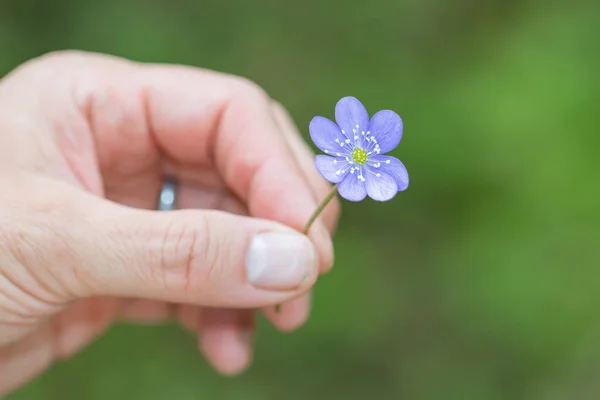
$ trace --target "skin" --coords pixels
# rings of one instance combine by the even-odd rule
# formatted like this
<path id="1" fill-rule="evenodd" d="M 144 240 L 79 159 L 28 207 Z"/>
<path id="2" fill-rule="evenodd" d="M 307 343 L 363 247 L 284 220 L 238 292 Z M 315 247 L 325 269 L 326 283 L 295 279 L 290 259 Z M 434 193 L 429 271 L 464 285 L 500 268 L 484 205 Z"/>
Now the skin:
<path id="1" fill-rule="evenodd" d="M 318 267 L 301 287 L 270 291 L 251 288 L 244 278 L 244 256 L 251 237 L 258 232 L 300 230 L 331 186 L 314 169 L 313 155 L 284 109 L 253 83 L 241 78 L 205 70 L 179 66 L 142 64 L 103 55 L 78 52 L 57 52 L 27 62 L 0 81 L 0 207 L 0 396 L 31 380 L 58 360 L 72 356 L 118 320 L 155 324 L 175 319 L 198 336 L 198 347 L 211 365 L 222 374 L 238 374 L 251 363 L 255 312 L 259 309 L 278 330 L 293 331 L 307 320 L 310 310 L 310 291 L 320 273 L 328 271 L 333 263 L 332 236 L 339 216 L 339 203 L 332 200 L 308 234 L 316 249 Z M 165 175 L 175 176 L 181 183 L 178 206 L 184 210 L 161 212 L 153 210 Z"/>

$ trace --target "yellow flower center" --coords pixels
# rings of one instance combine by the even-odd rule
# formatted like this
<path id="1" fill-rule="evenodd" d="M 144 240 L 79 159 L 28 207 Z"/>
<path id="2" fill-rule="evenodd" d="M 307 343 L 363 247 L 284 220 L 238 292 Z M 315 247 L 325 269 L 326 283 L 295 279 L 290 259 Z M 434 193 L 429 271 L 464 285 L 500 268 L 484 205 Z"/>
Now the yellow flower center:
<path id="1" fill-rule="evenodd" d="M 352 152 L 352 156 L 354 161 L 358 164 L 360 165 L 364 165 L 366 163 L 367 159 L 367 154 L 366 150 L 363 149 L 358 147 L 355 147 Z"/>

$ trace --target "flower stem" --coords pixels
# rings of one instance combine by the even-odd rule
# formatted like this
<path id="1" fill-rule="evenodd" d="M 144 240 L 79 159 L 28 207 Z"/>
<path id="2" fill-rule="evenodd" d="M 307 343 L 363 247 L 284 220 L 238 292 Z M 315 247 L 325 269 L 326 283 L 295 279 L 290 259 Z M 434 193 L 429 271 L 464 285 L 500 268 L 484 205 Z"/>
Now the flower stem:
<path id="1" fill-rule="evenodd" d="M 337 185 L 334 185 L 331 190 L 321 203 L 318 206 L 311 216 L 307 223 L 304 225 L 303 232 L 306 236 L 311 226 L 316 219 L 321 213 L 330 201 L 334 198 L 337 193 Z M 281 309 L 281 304 L 275 304 L 274 310 L 277 315 Z"/>
<path id="2" fill-rule="evenodd" d="M 308 221 L 304 227 L 303 232 L 304 234 L 308 234 L 308 232 L 311 226 L 316 219 L 321 213 L 330 201 L 336 196 L 337 192 L 337 185 L 334 185 L 330 192 L 328 194 L 313 213 Z"/>

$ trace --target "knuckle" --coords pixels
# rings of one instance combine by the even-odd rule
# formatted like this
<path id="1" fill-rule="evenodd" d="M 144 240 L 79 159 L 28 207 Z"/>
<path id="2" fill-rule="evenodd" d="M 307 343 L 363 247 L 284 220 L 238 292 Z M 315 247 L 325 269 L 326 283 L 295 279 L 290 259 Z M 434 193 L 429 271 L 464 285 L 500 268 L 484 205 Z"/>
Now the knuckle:
<path id="1" fill-rule="evenodd" d="M 75 50 L 56 50 L 58 51 L 53 51 L 40 55 L 25 62 L 15 70 L 15 74 L 41 75 L 58 70 L 60 70 L 65 64 L 69 64 L 86 58 L 86 52 Z"/>
<path id="2" fill-rule="evenodd" d="M 243 99 L 255 103 L 269 105 L 271 100 L 267 92 L 257 83 L 247 78 L 243 77 L 236 77 L 236 86 L 235 90 L 238 96 Z"/>
<path id="3" fill-rule="evenodd" d="M 68 50 L 64 50 L 47 53 L 28 60 L 17 67 L 6 76 L 2 82 L 9 87 L 12 81 L 14 85 L 19 85 L 21 81 L 26 81 L 41 88 L 54 88 L 68 84 L 73 78 L 73 74 L 65 72 L 73 69 L 74 66 L 83 66 L 86 58 L 83 52 Z"/>
<path id="4" fill-rule="evenodd" d="M 44 83 L 72 79 L 72 77 L 91 70 L 97 69 L 98 66 L 112 66 L 115 62 L 130 64 L 134 64 L 134 62 L 115 56 L 106 55 L 82 50 L 57 50 L 45 53 L 30 59 L 19 66 L 9 75 L 14 76 L 25 76 L 27 79 Z"/>
<path id="5" fill-rule="evenodd" d="M 283 104 L 276 100 L 272 99 L 270 99 L 270 104 L 274 114 L 278 115 L 283 119 L 284 119 L 286 123 L 292 125 L 295 129 L 295 126 L 293 126 L 293 122 L 290 114 L 288 110 Z"/>
<path id="6" fill-rule="evenodd" d="M 45 53 L 33 59 L 32 58 L 32 63 L 61 63 L 70 62 L 74 60 L 78 60 L 87 56 L 87 52 L 79 50 L 56 50 Z"/>
<path id="7" fill-rule="evenodd" d="M 220 268 L 219 255 L 219 242 L 211 233 L 211 223 L 205 215 L 195 215 L 194 218 L 189 218 L 183 214 L 181 218 L 176 218 L 169 222 L 164 232 L 161 242 L 159 271 L 155 271 L 170 289 L 187 292 L 196 291 L 215 280 Z"/>
<path id="8" fill-rule="evenodd" d="M 160 241 L 160 261 L 158 264 L 158 269 L 151 271 L 151 274 L 167 283 L 167 275 L 175 272 L 179 273 L 183 268 L 192 250 L 189 245 L 190 241 L 190 235 L 194 235 L 185 221 L 175 219 L 169 222 L 165 228 Z"/>

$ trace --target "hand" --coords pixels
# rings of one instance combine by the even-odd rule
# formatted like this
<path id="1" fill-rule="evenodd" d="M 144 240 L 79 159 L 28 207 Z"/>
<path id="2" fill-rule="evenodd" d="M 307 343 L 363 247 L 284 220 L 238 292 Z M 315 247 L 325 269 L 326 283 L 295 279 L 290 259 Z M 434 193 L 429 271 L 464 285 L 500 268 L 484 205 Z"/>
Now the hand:
<path id="1" fill-rule="evenodd" d="M 238 373 L 250 363 L 254 308 L 261 309 L 269 320 L 281 330 L 291 330 L 303 324 L 309 313 L 309 291 L 319 275 L 333 265 L 332 237 L 340 207 L 334 200 L 310 230 L 310 240 L 298 232 L 330 188 L 314 169 L 312 153 L 299 136 L 286 112 L 257 86 L 241 78 L 199 69 L 176 66 L 139 64 L 107 56 L 75 52 L 59 52 L 27 62 L 0 82 L 0 394 L 5 393 L 45 370 L 53 361 L 74 354 L 119 318 L 153 323 L 175 318 L 199 335 L 199 347 L 215 368 L 222 373 Z M 158 194 L 166 174 L 180 181 L 179 206 L 195 210 L 155 211 Z M 273 306 L 282 303 L 282 309 L 276 314 Z"/>

